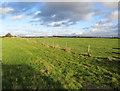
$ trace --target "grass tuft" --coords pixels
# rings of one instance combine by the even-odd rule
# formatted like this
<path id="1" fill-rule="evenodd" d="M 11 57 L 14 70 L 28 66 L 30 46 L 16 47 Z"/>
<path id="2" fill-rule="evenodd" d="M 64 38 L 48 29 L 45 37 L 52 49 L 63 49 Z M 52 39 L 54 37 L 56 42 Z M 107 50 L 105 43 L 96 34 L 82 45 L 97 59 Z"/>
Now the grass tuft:
<path id="1" fill-rule="evenodd" d="M 68 54 L 69 53 L 71 52 L 71 48 L 65 48 L 65 50 Z"/>
<path id="2" fill-rule="evenodd" d="M 59 47 L 61 46 L 57 45 L 55 46 L 54 47 L 54 48 L 59 49 L 61 48 Z"/>
<path id="3" fill-rule="evenodd" d="M 114 59 L 111 57 L 106 58 L 110 61 L 112 61 Z"/>

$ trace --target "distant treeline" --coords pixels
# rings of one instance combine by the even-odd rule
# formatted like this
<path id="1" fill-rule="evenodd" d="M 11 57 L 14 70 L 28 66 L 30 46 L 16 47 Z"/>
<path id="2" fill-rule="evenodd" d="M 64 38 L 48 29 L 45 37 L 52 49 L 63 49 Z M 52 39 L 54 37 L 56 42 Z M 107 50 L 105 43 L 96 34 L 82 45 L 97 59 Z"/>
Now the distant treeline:
<path id="1" fill-rule="evenodd" d="M 47 37 L 51 38 L 55 37 L 66 38 L 120 38 L 120 37 L 100 37 L 96 36 L 98 37 L 92 36 L 20 36 L 23 38 L 47 38 Z"/>
<path id="2" fill-rule="evenodd" d="M 53 37 L 66 38 L 120 38 L 120 37 L 112 37 L 114 36 L 109 37 L 95 36 L 77 36 L 75 35 L 71 36 L 67 35 L 61 36 L 63 35 L 59 36 L 54 35 L 52 36 L 14 36 L 10 33 L 8 33 L 4 36 L 0 36 L 0 37 L 5 38 L 3 37 L 16 38 L 16 37 L 19 38 L 17 37 L 22 38 L 20 37 L 25 38 L 43 38 L 47 37 L 52 38 Z"/>

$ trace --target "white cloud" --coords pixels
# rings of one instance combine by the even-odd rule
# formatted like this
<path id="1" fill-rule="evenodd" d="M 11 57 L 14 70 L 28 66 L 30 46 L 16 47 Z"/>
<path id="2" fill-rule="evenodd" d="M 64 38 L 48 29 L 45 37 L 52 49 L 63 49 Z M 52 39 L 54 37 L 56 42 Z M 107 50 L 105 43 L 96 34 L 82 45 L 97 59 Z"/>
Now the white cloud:
<path id="1" fill-rule="evenodd" d="M 78 32 L 74 34 L 79 35 L 83 34 L 83 32 L 82 32 Z"/>
<path id="2" fill-rule="evenodd" d="M 40 21 L 42 19 L 38 18 L 34 18 L 36 19 L 32 19 L 32 22 Z"/>
<path id="3" fill-rule="evenodd" d="M 75 27 L 71 26 L 58 26 L 60 27 L 55 27 L 53 28 L 60 29 L 73 29 Z"/>
<path id="4" fill-rule="evenodd" d="M 93 24 L 92 27 L 98 27 L 99 26 L 98 22 L 97 24 Z"/>
<path id="5" fill-rule="evenodd" d="M 86 31 L 82 34 L 88 35 L 101 36 L 117 36 L 118 32 L 117 33 L 117 28 L 114 27 L 116 26 L 112 23 L 99 23 L 92 25 L 93 29 L 88 30 L 90 31 Z"/>
<path id="6" fill-rule="evenodd" d="M 108 28 L 113 26 L 113 23 L 108 23 L 106 24 L 102 24 L 102 27 L 108 27 Z"/>
<path id="7" fill-rule="evenodd" d="M 96 29 L 92 29 L 93 30 L 90 30 L 94 32 L 98 30 Z"/>
<path id="8" fill-rule="evenodd" d="M 108 19 L 101 19 L 100 22 L 103 23 L 108 22 Z"/>
<path id="9" fill-rule="evenodd" d="M 53 23 L 49 23 L 46 25 L 52 26 L 56 26 L 62 24 L 62 22 L 51 22 Z"/>
<path id="10" fill-rule="evenodd" d="M 108 28 L 114 25 L 111 23 L 104 23 L 106 24 L 102 23 L 95 23 L 97 24 L 93 24 L 92 27 L 97 28 L 104 28 L 108 27 Z"/>
<path id="11" fill-rule="evenodd" d="M 30 27 L 30 25 L 26 24 L 24 25 L 22 26 L 24 27 Z"/>
<path id="12" fill-rule="evenodd" d="M 109 23 L 113 21 L 117 21 L 118 19 L 118 13 L 120 13 L 120 11 L 114 11 L 110 13 L 108 13 L 108 14 L 106 18 L 107 19 L 102 19 L 101 18 L 100 23 L 108 23 L 109 21 Z M 96 25 L 95 23 L 94 27 Z"/>
<path id="13" fill-rule="evenodd" d="M 12 19 L 15 20 L 22 19 L 28 16 L 24 15 L 16 15 L 18 16 L 13 16 Z"/>
<path id="14" fill-rule="evenodd" d="M 88 14 L 84 17 L 82 18 L 87 21 L 94 19 L 92 18 L 94 17 L 92 17 L 94 13 L 93 12 Z"/>
<path id="15" fill-rule="evenodd" d="M 100 21 L 101 23 L 105 23 L 113 21 L 117 21 L 118 19 L 118 13 L 120 13 L 120 11 L 114 11 L 110 13 L 109 13 L 107 17 L 107 19 L 101 19 Z"/>
<path id="16" fill-rule="evenodd" d="M 101 23 L 99 22 L 90 26 L 93 28 L 90 28 L 82 32 L 77 32 L 79 33 L 75 32 L 77 33 L 73 33 L 73 35 L 88 36 L 103 36 L 101 37 L 110 36 L 118 36 L 118 30 L 116 26 L 117 25 L 110 22 L 106 23 L 106 22 L 105 23 L 103 22 Z M 107 20 L 105 19 L 103 19 L 103 21 L 105 21 Z M 83 29 L 84 29 L 84 28 L 83 27 Z M 101 20 L 101 21 L 102 21 L 102 20 Z"/>
<path id="17" fill-rule="evenodd" d="M 118 20 L 118 13 L 120 13 L 120 11 L 118 12 L 119 11 L 116 11 L 112 12 L 109 16 L 109 20 L 113 21 L 114 20 Z"/>
<path id="18" fill-rule="evenodd" d="M 40 11 L 37 11 L 33 14 L 37 15 L 41 13 Z"/>
<path id="19" fill-rule="evenodd" d="M 56 17 L 55 13 L 54 15 L 50 16 L 53 18 Z"/>
<path id="20" fill-rule="evenodd" d="M 3 15 L 4 15 L 14 10 L 11 8 L 0 8 L 0 14 Z"/>

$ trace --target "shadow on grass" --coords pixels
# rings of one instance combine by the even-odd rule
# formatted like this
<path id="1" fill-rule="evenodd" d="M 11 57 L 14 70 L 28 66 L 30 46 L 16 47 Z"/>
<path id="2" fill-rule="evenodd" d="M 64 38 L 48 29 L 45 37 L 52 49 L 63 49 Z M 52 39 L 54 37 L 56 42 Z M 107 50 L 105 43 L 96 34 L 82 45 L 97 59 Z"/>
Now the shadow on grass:
<path id="1" fill-rule="evenodd" d="M 120 50 L 120 48 L 113 48 L 111 49 L 116 49 Z"/>
<path id="2" fill-rule="evenodd" d="M 25 64 L 13 65 L 9 65 L 3 64 L 2 67 L 3 67 L 2 70 L 3 74 L 2 79 L 2 88 L 5 89 L 36 89 L 34 90 L 41 89 L 63 89 L 63 88 L 60 82 L 54 81 L 55 80 L 51 78 L 42 74 L 34 69 L 32 67 Z"/>
<path id="3" fill-rule="evenodd" d="M 95 65 L 100 67 L 103 67 L 104 69 L 111 71 L 111 72 L 118 73 L 119 74 L 120 73 L 119 69 L 120 69 L 120 66 L 119 65 L 120 65 L 120 61 L 117 60 L 115 59 L 115 60 L 112 59 L 112 60 L 109 60 L 108 58 L 105 58 L 105 57 L 96 57 L 97 58 L 97 60 L 99 60 L 99 61 L 96 61 L 96 64 Z M 100 60 L 99 59 L 100 59 Z"/>
<path id="4" fill-rule="evenodd" d="M 97 59 L 108 60 L 108 58 L 106 57 L 96 57 Z"/>
<path id="5" fill-rule="evenodd" d="M 104 79 L 104 83 L 102 84 L 106 85 L 105 89 L 108 90 L 110 89 L 108 88 L 113 89 L 115 89 L 112 91 L 119 91 L 116 89 L 119 89 L 119 83 L 117 82 L 113 82 L 113 79 L 110 80 L 110 78 L 114 78 L 114 74 L 120 75 L 120 69 L 119 71 L 120 67 L 119 64 L 120 66 L 120 62 L 116 60 L 114 60 L 110 61 L 108 58 L 102 57 L 96 57 L 94 58 L 98 60 L 94 60 L 94 63 L 93 63 L 98 70 L 99 71 L 94 74 L 97 76 L 101 76 L 102 78 L 103 81 Z M 116 78 L 120 79 L 117 77 L 116 77 Z"/>
<path id="6" fill-rule="evenodd" d="M 112 56 L 113 58 L 120 59 L 120 57 Z"/>
<path id="7" fill-rule="evenodd" d="M 120 60 L 119 54 L 120 56 L 120 51 L 119 53 L 120 48 L 111 48 L 117 50 L 116 52 L 109 52 L 111 53 L 107 52 L 112 55 L 110 56 L 114 58 L 114 59 L 107 57 L 95 57 L 95 58 L 107 61 L 113 63 L 120 63 L 119 58 Z M 113 55 L 115 56 L 112 56 Z"/>
<path id="8" fill-rule="evenodd" d="M 120 59 L 119 55 L 120 57 L 120 48 L 111 48 L 113 49 L 117 49 L 117 52 L 111 52 L 117 56 L 112 56 L 113 58 Z"/>
<path id="9" fill-rule="evenodd" d="M 116 52 L 111 52 L 114 54 L 120 54 L 120 53 Z"/>

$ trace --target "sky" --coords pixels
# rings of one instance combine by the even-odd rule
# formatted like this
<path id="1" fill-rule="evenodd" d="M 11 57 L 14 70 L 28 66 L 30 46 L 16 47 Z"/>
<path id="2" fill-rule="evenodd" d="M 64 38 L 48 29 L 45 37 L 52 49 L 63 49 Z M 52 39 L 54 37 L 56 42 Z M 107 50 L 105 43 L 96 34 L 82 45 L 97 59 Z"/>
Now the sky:
<path id="1" fill-rule="evenodd" d="M 118 3 L 116 2 L 1 2 L 0 5 L 0 29 L 1 31 L 0 36 L 2 36 L 6 34 L 7 33 L 11 33 L 12 35 L 27 36 L 51 36 L 56 35 L 77 36 L 100 36 L 105 37 L 118 36 L 118 12 L 119 14 Z"/>

